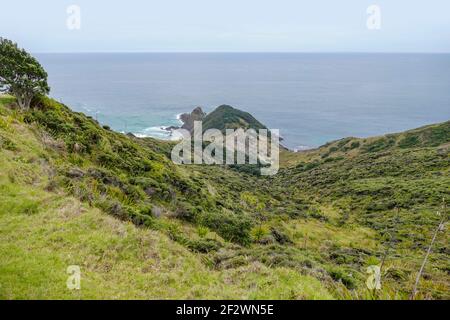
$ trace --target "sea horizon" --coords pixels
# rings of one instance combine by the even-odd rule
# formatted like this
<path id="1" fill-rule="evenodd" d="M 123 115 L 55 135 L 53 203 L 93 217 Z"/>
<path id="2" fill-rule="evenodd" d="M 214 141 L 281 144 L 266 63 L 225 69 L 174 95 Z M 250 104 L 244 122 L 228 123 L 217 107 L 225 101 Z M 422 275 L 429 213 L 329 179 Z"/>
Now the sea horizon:
<path id="1" fill-rule="evenodd" d="M 450 85 L 450 53 L 431 53 L 293 52 L 106 52 L 62 53 L 55 52 L 36 54 L 47 70 L 52 89 L 51 96 L 79 111 L 85 112 L 119 132 L 130 132 L 136 135 L 167 139 L 169 134 L 163 127 L 180 125 L 176 116 L 200 106 L 208 113 L 221 104 L 227 104 L 250 113 L 270 128 L 280 129 L 285 145 L 292 149 L 315 148 L 327 142 L 349 136 L 366 137 L 401 131 L 448 120 L 450 116 L 450 94 L 447 89 Z"/>

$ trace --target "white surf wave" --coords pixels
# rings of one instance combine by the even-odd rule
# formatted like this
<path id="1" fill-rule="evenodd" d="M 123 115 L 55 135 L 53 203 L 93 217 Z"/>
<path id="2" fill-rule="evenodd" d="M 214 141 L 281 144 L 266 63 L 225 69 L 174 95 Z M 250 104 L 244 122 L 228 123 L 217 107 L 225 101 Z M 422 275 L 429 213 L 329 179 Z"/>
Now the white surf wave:
<path id="1" fill-rule="evenodd" d="M 176 115 L 176 118 L 181 125 L 183 124 L 183 121 L 181 119 L 181 115 L 185 113 L 180 113 Z"/>
<path id="2" fill-rule="evenodd" d="M 293 148 L 294 153 L 295 152 L 299 152 L 313 149 L 314 148 L 309 146 L 303 145 L 299 145 L 301 146 L 297 146 Z"/>
<path id="3" fill-rule="evenodd" d="M 169 126 L 155 126 L 149 127 L 137 132 L 133 132 L 133 135 L 140 138 L 152 137 L 154 138 L 166 140 L 170 140 L 174 141 L 182 139 L 182 135 L 175 130 L 168 130 Z M 182 113 L 179 114 L 175 115 L 175 118 L 179 121 L 180 125 L 184 123 L 180 120 Z"/>

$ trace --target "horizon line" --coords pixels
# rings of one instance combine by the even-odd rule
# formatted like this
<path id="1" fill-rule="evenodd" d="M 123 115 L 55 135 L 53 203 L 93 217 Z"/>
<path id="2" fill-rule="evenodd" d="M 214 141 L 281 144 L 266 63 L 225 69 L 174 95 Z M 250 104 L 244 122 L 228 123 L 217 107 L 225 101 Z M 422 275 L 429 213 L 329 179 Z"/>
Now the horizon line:
<path id="1" fill-rule="evenodd" d="M 450 51 L 144 51 L 122 51 L 119 50 L 115 51 L 30 51 L 34 54 L 107 54 L 146 54 L 151 53 L 158 54 L 156 53 L 171 54 L 203 54 L 207 53 L 212 54 L 212 53 L 223 54 L 450 54 Z"/>

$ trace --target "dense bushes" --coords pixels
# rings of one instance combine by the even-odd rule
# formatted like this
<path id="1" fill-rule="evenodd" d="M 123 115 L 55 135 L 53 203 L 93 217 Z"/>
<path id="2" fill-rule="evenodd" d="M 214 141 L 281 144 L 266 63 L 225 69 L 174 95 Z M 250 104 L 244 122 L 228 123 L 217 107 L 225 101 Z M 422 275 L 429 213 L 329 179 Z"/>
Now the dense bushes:
<path id="1" fill-rule="evenodd" d="M 376 140 L 363 146 L 362 149 L 365 152 L 371 152 L 369 153 L 378 152 L 384 150 L 394 145 L 396 141 L 392 138 L 383 137 Z"/>
<path id="2" fill-rule="evenodd" d="M 330 143 L 325 147 L 298 155 L 297 165 L 282 169 L 275 177 L 263 177 L 253 174 L 253 167 L 200 166 L 174 167 L 169 158 L 171 144 L 116 133 L 101 127 L 91 118 L 72 112 L 65 106 L 43 97 L 32 111 L 21 114 L 45 149 L 37 156 L 23 158 L 14 156 L 24 147 L 9 132 L 15 123 L 7 119 L 8 112 L 1 110 L 0 125 L 0 146 L 13 161 L 26 163 L 45 159 L 49 170 L 47 190 L 56 191 L 61 188 L 88 204 L 99 208 L 117 218 L 130 221 L 139 226 L 155 228 L 164 232 L 172 239 L 192 251 L 203 255 L 202 259 L 208 266 L 220 268 L 235 268 L 260 262 L 269 267 L 292 268 L 299 272 L 312 275 L 327 283 L 340 282 L 349 289 L 364 288 L 363 264 L 366 258 L 382 254 L 386 230 L 396 230 L 396 244 L 419 261 L 436 221 L 435 212 L 444 196 L 448 196 L 449 177 L 447 172 L 450 164 L 447 147 L 440 142 L 449 142 L 448 123 L 397 135 L 363 139 L 349 138 Z M 437 257 L 430 272 L 433 276 L 448 269 L 442 257 L 448 254 L 442 241 L 435 246 Z M 406 276 L 414 267 L 415 259 L 395 256 L 404 266 L 391 276 L 405 286 Z M 19 209 L 25 214 L 34 215 L 38 206 L 31 203 Z M 246 204 L 243 195 L 250 194 L 260 206 Z M 14 172 L 8 172 L 9 179 L 13 182 Z M 400 218 L 394 219 L 398 207 Z M 438 143 L 440 148 L 430 146 Z"/>
<path id="3" fill-rule="evenodd" d="M 194 177 L 190 178 L 181 177 L 174 165 L 160 151 L 165 147 L 158 147 L 158 143 L 133 138 L 103 128 L 93 119 L 71 111 L 65 106 L 45 97 L 40 97 L 33 101 L 35 108 L 25 115 L 26 123 L 35 123 L 44 129 L 55 139 L 62 139 L 66 145 L 67 155 L 71 160 L 78 156 L 77 167 L 69 167 L 60 170 L 65 178 L 60 179 L 61 185 L 80 199 L 88 202 L 121 219 L 128 219 L 139 225 L 153 225 L 151 203 L 160 203 L 173 210 L 173 216 L 191 223 L 205 226 L 216 232 L 226 240 L 247 245 L 250 241 L 251 218 L 230 213 L 223 213 L 221 208 L 216 207 L 219 202 L 222 206 L 228 202 L 215 201 L 207 192 L 203 182 Z M 210 241 L 200 243 L 188 243 L 192 250 L 202 252 L 212 250 L 214 246 Z M 158 152 L 153 151 L 152 147 L 159 148 Z"/>
<path id="4" fill-rule="evenodd" d="M 226 240 L 236 242 L 245 245 L 249 244 L 251 240 L 250 233 L 252 225 L 250 218 L 242 215 L 234 214 L 230 212 L 225 213 L 223 212 L 210 212 L 202 215 L 201 220 L 202 224 L 213 230 L 214 230 Z"/>

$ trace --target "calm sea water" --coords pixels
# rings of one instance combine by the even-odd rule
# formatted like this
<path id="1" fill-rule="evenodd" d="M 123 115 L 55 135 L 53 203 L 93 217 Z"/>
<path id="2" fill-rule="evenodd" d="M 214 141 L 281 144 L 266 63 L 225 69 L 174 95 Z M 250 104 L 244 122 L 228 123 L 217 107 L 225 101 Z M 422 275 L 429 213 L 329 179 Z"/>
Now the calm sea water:
<path id="1" fill-rule="evenodd" d="M 75 109 L 96 117 L 101 123 L 110 125 L 114 130 L 131 132 L 141 135 L 164 137 L 165 133 L 161 126 L 178 125 L 177 114 L 189 111 L 199 105 L 209 112 L 220 104 L 228 104 L 251 113 L 270 128 L 278 128 L 285 139 L 285 144 L 293 148 L 301 146 L 315 147 L 334 139 L 350 136 L 364 137 L 400 131 L 450 119 L 450 54 L 303 54 L 163 53 L 103 54 L 38 54 L 37 56 L 48 72 L 52 90 L 51 95 Z"/>

